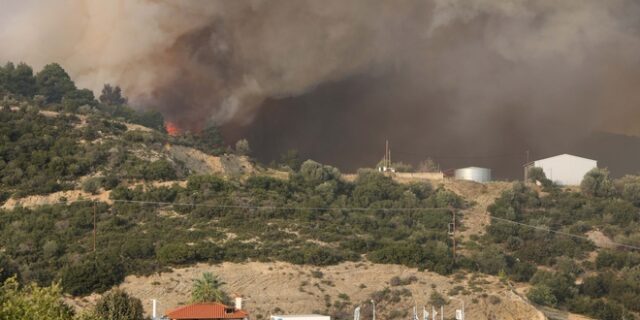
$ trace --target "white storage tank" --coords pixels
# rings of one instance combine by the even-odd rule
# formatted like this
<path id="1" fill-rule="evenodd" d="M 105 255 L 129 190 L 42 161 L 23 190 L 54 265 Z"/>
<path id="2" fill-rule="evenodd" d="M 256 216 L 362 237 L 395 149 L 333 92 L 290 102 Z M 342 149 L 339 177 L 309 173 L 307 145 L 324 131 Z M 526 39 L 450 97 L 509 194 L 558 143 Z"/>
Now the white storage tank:
<path id="1" fill-rule="evenodd" d="M 478 182 L 483 183 L 491 181 L 491 170 L 487 168 L 475 167 L 466 167 L 468 168 L 463 168 L 455 170 L 455 179 L 460 180 L 465 180 Z"/>
<path id="2" fill-rule="evenodd" d="M 315 314 L 299 314 L 297 315 L 271 315 L 270 319 L 273 320 L 331 320 L 330 316 Z"/>

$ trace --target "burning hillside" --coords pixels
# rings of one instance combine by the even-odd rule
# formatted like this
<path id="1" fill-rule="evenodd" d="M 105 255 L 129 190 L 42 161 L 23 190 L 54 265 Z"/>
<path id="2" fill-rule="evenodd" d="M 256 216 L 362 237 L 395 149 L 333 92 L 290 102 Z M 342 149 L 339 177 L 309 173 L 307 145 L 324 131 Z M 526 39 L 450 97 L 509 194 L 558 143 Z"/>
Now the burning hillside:
<path id="1" fill-rule="evenodd" d="M 165 124 L 165 128 L 168 134 L 172 136 L 176 136 L 180 134 L 181 130 L 180 129 L 175 123 L 168 121 L 166 121 Z"/>
<path id="2" fill-rule="evenodd" d="M 222 125 L 230 141 L 248 136 L 262 158 L 274 158 L 273 153 L 292 148 L 303 149 L 305 155 L 352 167 L 376 161 L 380 142 L 387 136 L 402 143 L 405 153 L 423 149 L 414 157 L 435 156 L 443 163 L 489 162 L 489 166 L 521 161 L 526 150 L 544 154 L 570 146 L 596 129 L 637 134 L 640 73 L 639 2 L 630 0 L 502 1 L 429 0 L 377 1 L 190 1 L 101 1 L 71 0 L 63 2 L 8 1 L 1 15 L 0 43 L 11 44 L 0 49 L 0 60 L 24 61 L 39 67 L 54 60 L 62 63 L 81 86 L 99 90 L 104 83 L 119 83 L 133 104 L 158 110 L 180 129 L 197 131 L 209 122 Z"/>

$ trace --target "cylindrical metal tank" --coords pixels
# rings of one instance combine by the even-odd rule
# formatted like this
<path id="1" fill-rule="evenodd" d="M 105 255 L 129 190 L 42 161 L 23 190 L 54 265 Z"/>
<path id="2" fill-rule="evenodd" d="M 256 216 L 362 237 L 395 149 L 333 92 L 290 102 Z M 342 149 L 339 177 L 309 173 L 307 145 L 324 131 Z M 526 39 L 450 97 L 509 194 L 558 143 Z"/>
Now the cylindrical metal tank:
<path id="1" fill-rule="evenodd" d="M 455 179 L 460 180 L 465 180 L 478 182 L 482 183 L 491 181 L 491 170 L 487 168 L 473 167 L 466 167 L 468 168 L 463 168 L 455 170 Z"/>

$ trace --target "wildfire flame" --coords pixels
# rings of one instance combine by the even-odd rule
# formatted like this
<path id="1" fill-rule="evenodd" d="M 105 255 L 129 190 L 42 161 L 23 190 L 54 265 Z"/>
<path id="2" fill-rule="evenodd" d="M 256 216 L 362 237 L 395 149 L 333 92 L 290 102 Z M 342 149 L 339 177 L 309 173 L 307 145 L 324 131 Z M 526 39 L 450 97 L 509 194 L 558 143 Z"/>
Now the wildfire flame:
<path id="1" fill-rule="evenodd" d="M 178 126 L 174 123 L 168 121 L 166 122 L 165 123 L 165 128 L 168 134 L 172 136 L 177 136 L 180 132 L 180 130 Z"/>

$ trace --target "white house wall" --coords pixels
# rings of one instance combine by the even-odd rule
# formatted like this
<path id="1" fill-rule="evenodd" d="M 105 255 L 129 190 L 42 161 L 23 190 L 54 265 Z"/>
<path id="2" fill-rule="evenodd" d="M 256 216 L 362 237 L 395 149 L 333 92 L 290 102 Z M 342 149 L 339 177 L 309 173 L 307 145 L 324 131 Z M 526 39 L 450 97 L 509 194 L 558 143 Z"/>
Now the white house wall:
<path id="1" fill-rule="evenodd" d="M 584 175 L 591 170 L 597 167 L 597 161 L 570 155 L 562 155 L 540 160 L 534 162 L 534 166 L 542 168 L 547 178 L 560 185 L 579 185 L 583 179 Z"/>

